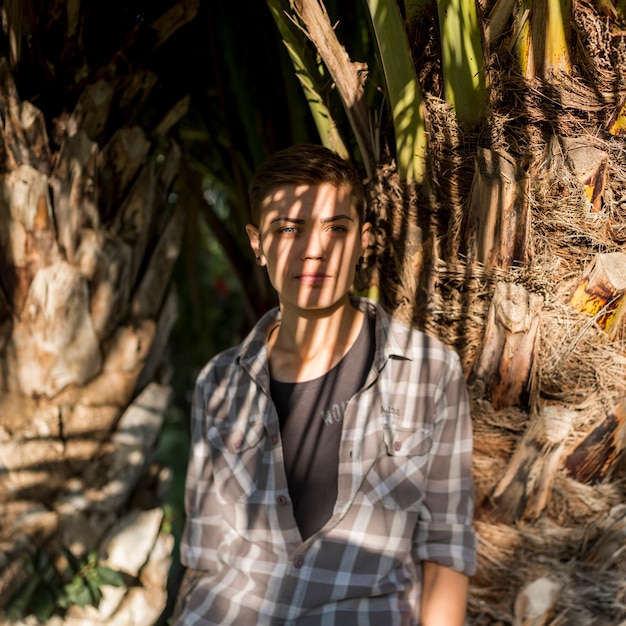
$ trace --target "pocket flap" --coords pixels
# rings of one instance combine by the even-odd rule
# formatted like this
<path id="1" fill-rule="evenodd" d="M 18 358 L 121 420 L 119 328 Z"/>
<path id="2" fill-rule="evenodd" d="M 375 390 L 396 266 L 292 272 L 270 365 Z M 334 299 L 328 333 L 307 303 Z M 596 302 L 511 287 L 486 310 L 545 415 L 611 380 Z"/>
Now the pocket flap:
<path id="1" fill-rule="evenodd" d="M 392 425 L 385 425 L 383 430 L 386 449 L 389 456 L 420 456 L 428 453 L 432 445 L 432 429 L 425 427 L 419 427 L 412 429 L 399 428 Z"/>
<path id="2" fill-rule="evenodd" d="M 259 421 L 247 424 L 245 430 L 240 427 L 236 427 L 232 430 L 209 429 L 209 438 L 215 446 L 229 451 L 229 452 L 237 454 L 250 449 L 256 447 L 263 438 L 265 429 L 262 422 Z"/>

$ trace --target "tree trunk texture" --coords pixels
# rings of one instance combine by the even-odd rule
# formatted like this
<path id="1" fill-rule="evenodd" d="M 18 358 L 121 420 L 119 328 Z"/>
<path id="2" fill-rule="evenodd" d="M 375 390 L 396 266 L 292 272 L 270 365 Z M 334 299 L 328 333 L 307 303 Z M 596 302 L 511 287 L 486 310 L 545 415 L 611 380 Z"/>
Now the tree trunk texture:
<path id="1" fill-rule="evenodd" d="M 626 255 L 620 252 L 612 253 L 602 253 L 595 256 L 589 268 L 582 277 L 568 303 L 573 309 L 594 317 L 596 324 L 613 338 L 619 328 L 624 309 L 624 296 L 626 292 Z"/>
<path id="2" fill-rule="evenodd" d="M 475 522 L 479 539 L 478 572 L 472 579 L 467 623 L 476 626 L 533 625 L 582 626 L 626 623 L 625 589 L 626 491 L 625 431 L 626 363 L 624 318 L 626 157 L 619 117 L 623 112 L 625 72 L 613 65 L 612 79 L 600 71 L 593 87 L 578 77 L 556 77 L 548 82 L 524 78 L 504 63 L 505 50 L 490 60 L 492 118 L 478 140 L 454 121 L 446 104 L 433 97 L 426 100 L 430 138 L 431 186 L 417 191 L 399 180 L 392 168 L 380 168 L 368 191 L 375 220 L 377 270 L 383 304 L 399 318 L 435 334 L 459 352 L 469 384 L 474 430 L 474 473 L 477 505 Z M 577 6 L 577 28 L 598 49 L 624 52 L 624 35 L 611 35 L 588 7 Z M 418 247 L 404 253 L 402 241 L 411 231 L 419 232 Z M 611 81 L 622 86 L 608 98 Z"/>
<path id="3" fill-rule="evenodd" d="M 79 557 L 98 549 L 102 563 L 126 574 L 126 587 L 106 587 L 99 608 L 69 609 L 68 619 L 79 619 L 81 624 L 155 624 L 167 604 L 166 583 L 174 538 L 161 530 L 168 473 L 153 464 L 152 456 L 165 412 L 171 400 L 164 349 L 176 317 L 176 298 L 169 279 L 179 253 L 184 226 L 183 212 L 169 199 L 180 168 L 181 151 L 167 133 L 186 111 L 186 99 L 149 106 L 155 121 L 141 126 L 134 120 L 150 100 L 158 78 L 142 61 L 195 15 L 197 2 L 180 2 L 135 30 L 103 64 L 90 66 L 82 45 L 86 20 L 82 3 L 70 3 L 58 12 L 38 16 L 33 5 L 13 3 L 6 18 L 15 41 L 10 58 L 0 58 L 0 435 L 0 608 L 25 581 L 38 575 L 35 557 L 41 548 L 58 561 L 63 546 Z M 21 33 L 34 33 L 47 21 L 49 27 L 65 29 L 60 62 L 79 66 L 62 68 L 72 74 L 67 101 L 75 104 L 60 110 L 52 96 L 48 111 L 20 98 L 13 76 L 21 66 Z M 65 623 L 55 616 L 49 623 Z"/>
<path id="4" fill-rule="evenodd" d="M 474 176 L 470 193 L 465 238 L 467 248 L 465 254 L 470 264 L 477 263 L 502 267 L 527 264 L 529 255 L 530 209 L 528 198 L 529 180 L 522 168 L 517 165 L 512 157 L 479 147 L 476 156 Z"/>
<path id="5" fill-rule="evenodd" d="M 539 341 L 540 314 L 543 302 L 541 296 L 527 292 L 523 286 L 513 283 L 498 282 L 489 309 L 482 346 L 468 382 L 478 388 L 484 388 L 482 395 L 487 395 L 496 411 L 511 406 L 532 407 L 537 401 L 537 374 L 535 370 Z"/>

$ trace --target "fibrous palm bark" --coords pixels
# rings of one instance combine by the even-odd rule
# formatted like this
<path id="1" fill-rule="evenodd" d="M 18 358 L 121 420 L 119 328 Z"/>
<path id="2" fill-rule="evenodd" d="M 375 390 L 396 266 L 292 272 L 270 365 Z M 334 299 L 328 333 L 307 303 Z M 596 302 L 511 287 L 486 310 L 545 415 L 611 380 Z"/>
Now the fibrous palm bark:
<path id="1" fill-rule="evenodd" d="M 518 3 L 504 1 L 475 4 L 477 14 L 493 18 L 484 24 L 488 117 L 476 128 L 462 123 L 445 97 L 446 71 L 466 65 L 459 47 L 457 62 L 441 62 L 436 11 L 422 8 L 406 26 L 423 97 L 428 139 L 426 185 L 417 187 L 402 179 L 395 161 L 396 139 L 380 125 L 381 160 L 368 187 L 376 237 L 372 262 L 382 303 L 398 317 L 441 337 L 461 354 L 469 385 L 475 434 L 474 473 L 476 486 L 479 569 L 471 584 L 469 622 L 473 624 L 617 624 L 626 619 L 623 548 L 626 531 L 624 475 L 624 395 L 626 390 L 623 318 L 626 167 L 622 120 L 626 96 L 625 41 L 618 11 L 611 3 L 595 6 L 584 2 Z M 298 7 L 305 32 L 316 27 Z M 455 3 L 441 3 L 448 11 Z"/>
<path id="2" fill-rule="evenodd" d="M 146 588 L 122 592 L 107 603 L 108 623 L 129 623 L 129 612 L 142 611 L 141 623 L 153 623 L 165 606 L 165 581 L 172 539 L 158 533 L 162 511 L 153 502 L 130 507 L 131 494 L 150 466 L 150 458 L 171 393 L 163 367 L 164 347 L 176 316 L 176 298 L 169 279 L 179 251 L 184 223 L 172 194 L 181 159 L 180 149 L 167 133 L 185 112 L 186 101 L 152 100 L 159 77 L 145 62 L 176 31 L 195 17 L 199 5 L 191 0 L 158 7 L 150 15 L 137 14 L 122 28 L 107 31 L 115 41 L 95 48 L 89 38 L 97 35 L 101 18 L 130 19 L 115 3 L 99 14 L 97 5 L 86 3 L 6 3 L 3 7 L 5 57 L 0 59 L 0 460 L 0 607 L 27 581 L 39 576 L 35 555 L 40 549 L 59 559 L 61 547 L 70 549 L 77 557 L 100 547 L 109 564 L 142 582 Z M 130 563 L 118 548 L 137 528 L 142 539 L 135 539 Z M 59 607 L 50 596 L 38 599 L 40 614 L 47 615 Z M 32 98 L 22 100 L 20 89 Z M 145 123 L 146 110 L 153 118 Z"/>

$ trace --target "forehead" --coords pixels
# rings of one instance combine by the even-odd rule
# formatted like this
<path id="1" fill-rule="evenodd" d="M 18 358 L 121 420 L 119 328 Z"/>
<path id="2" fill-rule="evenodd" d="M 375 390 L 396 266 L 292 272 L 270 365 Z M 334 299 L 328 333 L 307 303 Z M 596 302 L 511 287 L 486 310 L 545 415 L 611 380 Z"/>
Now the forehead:
<path id="1" fill-rule="evenodd" d="M 345 186 L 338 186 L 328 183 L 323 183 L 318 185 L 301 184 L 297 185 L 282 185 L 274 187 L 265 197 L 261 203 L 262 218 L 270 214 L 274 217 L 278 214 L 292 217 L 297 216 L 301 219 L 332 216 L 337 213 L 347 213 L 356 217 L 357 213 L 349 187 Z"/>

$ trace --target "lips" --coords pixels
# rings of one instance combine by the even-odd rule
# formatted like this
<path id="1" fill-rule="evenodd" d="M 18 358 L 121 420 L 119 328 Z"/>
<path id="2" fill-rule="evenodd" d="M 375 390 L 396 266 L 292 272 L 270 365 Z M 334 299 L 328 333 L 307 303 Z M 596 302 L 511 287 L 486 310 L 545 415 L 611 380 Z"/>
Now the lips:
<path id="1" fill-rule="evenodd" d="M 299 281 L 304 284 L 313 285 L 318 285 L 322 283 L 329 278 L 326 274 L 320 273 L 307 273 L 302 274 L 298 276 Z"/>

